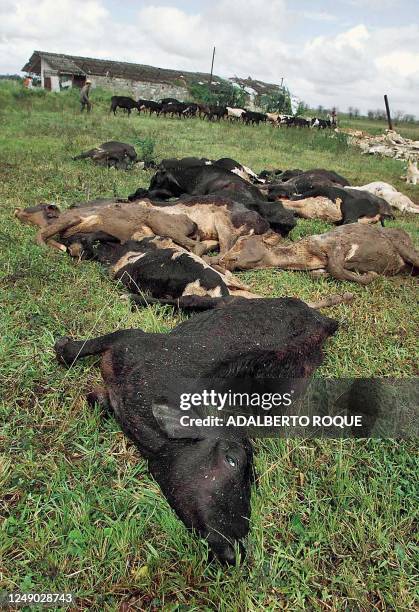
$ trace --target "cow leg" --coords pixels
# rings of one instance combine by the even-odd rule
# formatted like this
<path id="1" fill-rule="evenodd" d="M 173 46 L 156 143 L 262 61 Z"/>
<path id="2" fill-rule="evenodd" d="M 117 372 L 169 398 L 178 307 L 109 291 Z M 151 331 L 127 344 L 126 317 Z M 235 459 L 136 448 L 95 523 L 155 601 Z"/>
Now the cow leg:
<path id="1" fill-rule="evenodd" d="M 158 212 L 150 211 L 148 218 L 148 224 L 151 229 L 156 235 L 168 237 L 181 246 L 200 256 L 206 252 L 208 248 L 206 243 L 201 243 L 188 237 L 188 234 L 193 232 L 193 226 L 197 226 L 189 219 L 184 216 L 178 215 L 172 217 L 168 215 L 163 216 Z"/>
<path id="2" fill-rule="evenodd" d="M 85 396 L 89 406 L 94 407 L 92 406 L 97 405 L 105 412 L 111 414 L 113 413 L 108 392 L 106 388 L 101 386 L 97 386 Z"/>
<path id="3" fill-rule="evenodd" d="M 345 265 L 344 253 L 341 246 L 335 246 L 328 255 L 327 271 L 335 278 L 339 280 L 346 280 L 358 283 L 359 284 L 366 285 L 372 282 L 378 274 L 372 271 L 361 275 L 348 270 L 344 267 Z"/>
<path id="4" fill-rule="evenodd" d="M 393 246 L 395 247 L 397 251 L 404 261 L 410 264 L 415 268 L 419 269 L 419 253 L 414 247 L 402 242 L 398 241 L 392 241 Z"/>
<path id="5" fill-rule="evenodd" d="M 149 297 L 145 297 L 135 294 L 130 294 L 130 298 L 133 304 L 137 306 L 145 307 L 156 304 L 173 306 L 175 308 L 190 311 L 203 311 L 213 309 L 227 304 L 235 300 L 240 299 L 233 296 L 227 296 L 218 298 L 214 298 L 205 296 L 188 295 L 170 299 L 161 299 Z"/>
<path id="6" fill-rule="evenodd" d="M 40 230 L 36 237 L 36 243 L 42 246 L 45 245 L 47 241 L 53 247 L 66 252 L 66 247 L 63 245 L 50 239 L 55 235 L 61 232 L 77 225 L 81 222 L 82 218 L 78 216 L 71 222 L 58 219 L 57 221 Z"/>
<path id="7" fill-rule="evenodd" d="M 77 360 L 88 356 L 101 354 L 112 347 L 116 343 L 124 338 L 132 336 L 132 330 L 121 330 L 100 337 L 88 340 L 73 340 L 68 337 L 62 337 L 57 340 L 54 346 L 54 350 L 58 361 L 66 366 L 71 367 Z M 139 332 L 142 330 L 136 330 Z"/>
<path id="8" fill-rule="evenodd" d="M 215 227 L 218 237 L 219 246 L 219 250 L 220 256 L 224 254 L 232 248 L 236 240 L 233 229 L 230 224 L 228 226 L 224 217 L 218 216 L 215 220 Z"/>

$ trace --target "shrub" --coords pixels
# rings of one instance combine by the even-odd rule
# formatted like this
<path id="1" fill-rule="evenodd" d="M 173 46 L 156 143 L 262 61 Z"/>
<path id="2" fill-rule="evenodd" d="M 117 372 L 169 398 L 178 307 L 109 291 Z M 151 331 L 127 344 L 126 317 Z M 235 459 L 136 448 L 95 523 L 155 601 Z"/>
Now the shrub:
<path id="1" fill-rule="evenodd" d="M 151 137 L 146 137 L 142 139 L 136 139 L 133 143 L 135 147 L 139 147 L 140 151 L 139 156 L 142 161 L 149 162 L 153 160 L 154 158 L 155 141 Z"/>
<path id="2" fill-rule="evenodd" d="M 283 87 L 278 92 L 266 94 L 262 94 L 259 99 L 259 105 L 263 108 L 265 112 L 276 112 L 288 114 L 292 114 L 291 102 L 290 93 L 287 88 Z"/>
<path id="3" fill-rule="evenodd" d="M 189 89 L 190 93 L 196 102 L 211 105 L 229 106 L 238 107 L 243 107 L 246 100 L 246 93 L 240 88 L 225 80 L 221 80 L 214 84 L 210 88 L 209 84 L 193 83 Z"/>

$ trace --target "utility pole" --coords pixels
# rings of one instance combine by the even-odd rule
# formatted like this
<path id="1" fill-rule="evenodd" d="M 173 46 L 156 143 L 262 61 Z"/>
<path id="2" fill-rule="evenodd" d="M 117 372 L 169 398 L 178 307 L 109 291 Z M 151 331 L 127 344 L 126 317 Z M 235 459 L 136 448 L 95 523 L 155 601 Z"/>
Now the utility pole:
<path id="1" fill-rule="evenodd" d="M 386 108 L 387 118 L 388 122 L 389 130 L 393 130 L 393 127 L 390 112 L 389 104 L 387 95 L 384 95 L 385 106 Z"/>
<path id="2" fill-rule="evenodd" d="M 209 82 L 209 86 L 211 89 L 212 84 L 213 70 L 214 65 L 215 51 L 215 47 L 214 45 L 212 57 L 211 70 Z"/>

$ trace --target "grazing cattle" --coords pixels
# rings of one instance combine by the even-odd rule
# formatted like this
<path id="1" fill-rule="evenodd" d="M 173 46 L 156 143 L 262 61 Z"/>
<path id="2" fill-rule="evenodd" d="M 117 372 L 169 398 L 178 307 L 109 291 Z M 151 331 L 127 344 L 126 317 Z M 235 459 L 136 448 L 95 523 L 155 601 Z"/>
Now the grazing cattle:
<path id="1" fill-rule="evenodd" d="M 238 176 L 221 167 L 210 166 L 198 166 L 187 168 L 174 168 L 169 171 L 158 171 L 151 180 L 149 191 L 140 189 L 129 196 L 129 200 L 134 200 L 140 197 L 148 197 L 152 199 L 167 199 L 185 194 L 194 195 L 220 195 L 242 203 L 249 209 L 257 212 L 270 224 L 271 228 L 285 235 L 295 226 L 295 219 L 291 211 L 287 211 L 277 202 L 269 202 L 263 197 L 258 188 L 248 183 Z"/>
<path id="2" fill-rule="evenodd" d="M 199 381 L 204 379 L 213 389 L 219 379 L 237 376 L 249 380 L 268 376 L 272 379 L 306 379 L 323 360 L 322 348 L 327 338 L 337 330 L 337 323 L 313 310 L 297 299 L 278 299 L 237 300 L 226 306 L 199 314 L 180 324 L 168 334 L 146 333 L 139 329 L 123 330 L 94 339 L 77 341 L 61 337 L 55 344 L 57 359 L 69 368 L 78 360 L 90 355 L 100 355 L 104 387 L 95 390 L 87 397 L 91 403 L 99 403 L 103 408 L 112 409 L 125 434 L 131 438 L 147 461 L 149 469 L 172 508 L 187 527 L 206 539 L 213 554 L 223 563 L 234 564 L 236 559 L 235 546 L 245 555 L 242 541 L 249 531 L 251 485 L 255 478 L 251 441 L 233 428 L 214 429 L 202 427 L 193 419 L 200 415 L 198 407 L 181 413 L 179 409 L 180 393 L 202 391 Z M 191 426 L 182 426 L 180 414 L 190 417 Z"/>
<path id="3" fill-rule="evenodd" d="M 37 236 L 38 244 L 43 245 L 48 241 L 50 245 L 61 250 L 65 251 L 66 247 L 52 238 L 58 234 L 65 239 L 78 234 L 88 234 L 101 231 L 122 241 L 141 238 L 155 235 L 172 238 L 175 242 L 199 255 L 208 251 L 209 247 L 206 243 L 199 243 L 189 237 L 197 232 L 197 226 L 190 218 L 183 214 L 179 214 L 175 216 L 153 206 L 149 206 L 149 202 L 113 202 L 88 205 L 64 211 L 54 220 L 46 226 L 42 226 Z"/>
<path id="4" fill-rule="evenodd" d="M 212 121 L 213 119 L 218 120 L 219 120 L 227 116 L 227 108 L 224 106 L 209 106 L 209 111 L 207 115 L 208 120 Z"/>
<path id="5" fill-rule="evenodd" d="M 146 109 L 146 108 L 149 101 L 150 100 L 138 98 L 140 99 L 137 100 L 137 107 L 140 114 L 140 111 Z"/>
<path id="6" fill-rule="evenodd" d="M 164 98 L 159 101 L 162 105 L 173 104 L 178 104 L 182 103 L 178 100 L 174 98 L 170 98 Z"/>
<path id="7" fill-rule="evenodd" d="M 367 225 L 353 224 L 339 227 L 323 234 L 310 236 L 290 244 L 283 244 L 280 237 L 272 233 L 259 236 L 250 236 L 239 238 L 233 248 L 219 260 L 219 264 L 229 270 L 243 270 L 259 268 L 273 268 L 314 271 L 318 274 L 327 273 L 339 280 L 346 280 L 365 285 L 373 281 L 378 275 L 393 276 L 409 267 L 419 269 L 419 252 L 414 249 L 410 236 L 401 229 L 375 227 Z"/>
<path id="8" fill-rule="evenodd" d="M 300 127 L 304 128 L 306 127 L 310 127 L 310 121 L 302 117 L 296 116 L 285 116 L 281 119 L 281 123 L 287 126 L 288 127 Z"/>
<path id="9" fill-rule="evenodd" d="M 266 120 L 274 125 L 279 125 L 281 115 L 277 113 L 266 113 Z"/>
<path id="10" fill-rule="evenodd" d="M 241 119 L 243 114 L 246 112 L 244 109 L 230 107 L 226 106 L 227 112 L 227 118 L 233 121 Z"/>
<path id="11" fill-rule="evenodd" d="M 148 100 L 141 100 L 141 103 L 139 100 L 139 109 L 143 109 L 148 110 L 150 115 L 155 112 L 157 116 L 161 113 L 163 106 L 162 104 L 154 101 Z"/>
<path id="12" fill-rule="evenodd" d="M 247 125 L 251 123 L 252 125 L 257 124 L 257 125 L 262 122 L 266 122 L 267 118 L 266 114 L 258 112 L 249 111 L 245 111 L 242 115 L 242 119 L 245 124 Z"/>
<path id="13" fill-rule="evenodd" d="M 343 189 L 339 187 L 323 186 L 316 186 L 312 189 L 308 190 L 301 196 L 293 196 L 290 201 L 296 201 L 320 197 L 326 198 L 339 206 L 342 214 L 342 224 L 353 223 L 358 221 L 371 222 L 375 222 L 380 221 L 384 226 L 384 220 L 394 218 L 390 205 L 382 198 L 376 196 L 366 191 L 358 190 L 354 188 L 349 189 Z"/>
<path id="14" fill-rule="evenodd" d="M 192 117 L 196 117 L 198 113 L 199 109 L 199 108 L 198 104 L 191 102 L 186 104 L 186 107 L 184 111 L 183 110 L 183 115 L 190 118 Z"/>
<path id="15" fill-rule="evenodd" d="M 284 115 L 280 115 L 279 124 L 282 125 L 288 125 L 288 122 L 292 120 L 293 120 L 294 116 L 292 115 L 288 115 L 282 114 Z"/>
<path id="16" fill-rule="evenodd" d="M 415 214 L 419 214 L 419 205 L 414 203 L 410 198 L 398 191 L 390 184 L 383 182 L 373 182 L 366 185 L 358 187 L 345 187 L 348 191 L 354 190 L 358 192 L 361 191 L 366 191 L 385 200 L 390 206 L 402 212 L 406 212 Z"/>
<path id="17" fill-rule="evenodd" d="M 140 107 L 136 101 L 129 97 L 125 96 L 112 96 L 111 101 L 110 112 L 116 113 L 117 108 L 121 108 L 127 112 L 129 117 L 132 109 L 140 110 Z"/>
<path id="18" fill-rule="evenodd" d="M 325 129 L 330 128 L 332 127 L 332 123 L 330 119 L 324 120 L 326 119 L 316 118 L 316 117 L 311 119 L 310 125 L 312 128 L 316 127 L 319 129 Z"/>
<path id="19" fill-rule="evenodd" d="M 126 169 L 137 162 L 137 155 L 133 146 L 126 143 L 115 141 L 108 141 L 95 148 L 89 150 L 73 157 L 73 160 L 77 160 L 90 158 L 95 164 L 110 167 L 114 167 L 120 169 Z"/>
<path id="20" fill-rule="evenodd" d="M 198 104 L 198 109 L 197 114 L 198 112 L 199 117 L 208 117 L 208 116 L 210 113 L 210 106 L 209 106 L 205 104 Z"/>
<path id="21" fill-rule="evenodd" d="M 181 103 L 171 103 L 167 104 L 163 104 L 159 114 L 167 115 L 171 115 L 172 119 L 175 115 L 179 118 L 185 117 L 189 107 L 187 104 Z"/>

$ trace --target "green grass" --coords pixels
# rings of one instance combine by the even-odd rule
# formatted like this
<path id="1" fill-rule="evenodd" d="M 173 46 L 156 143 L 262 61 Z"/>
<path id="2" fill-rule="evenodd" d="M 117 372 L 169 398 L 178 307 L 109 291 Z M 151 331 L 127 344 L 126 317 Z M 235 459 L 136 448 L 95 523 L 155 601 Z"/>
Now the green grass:
<path id="1" fill-rule="evenodd" d="M 375 135 L 378 134 L 382 134 L 388 127 L 387 120 L 371 120 L 365 117 L 363 117 L 356 119 L 348 119 L 346 115 L 345 117 L 340 118 L 339 123 L 340 127 L 347 127 L 368 132 Z M 393 129 L 402 135 L 403 137 L 415 140 L 419 140 L 419 122 L 411 123 L 393 121 Z"/>
<path id="2" fill-rule="evenodd" d="M 414 533 L 418 501 L 415 485 L 418 467 L 415 441 L 373 441 L 267 440 L 257 442 L 258 489 L 254 492 L 252 522 L 247 559 L 240 568 L 227 569 L 208 563 L 205 543 L 191 536 L 173 514 L 133 445 L 124 437 L 115 421 L 88 407 L 83 396 L 101 376 L 91 363 L 80 363 L 68 372 L 55 363 L 52 347 L 56 336 L 88 337 L 134 325 L 149 331 L 168 331 L 183 317 L 166 306 L 132 312 L 121 291 L 95 263 L 75 262 L 60 253 L 34 245 L 34 229 L 19 224 L 13 216 L 14 208 L 47 201 L 62 205 L 98 196 L 125 195 L 149 182 L 150 172 L 117 172 L 70 160 L 75 153 L 112 138 L 132 142 L 154 139 L 156 158 L 187 155 L 230 156 L 257 170 L 267 167 L 325 167 L 342 173 L 356 184 L 385 179 L 419 202 L 419 189 L 401 183 L 402 163 L 392 160 L 362 156 L 342 140 L 323 133 L 164 119 L 107 116 L 106 94 L 96 92 L 98 102 L 91 116 L 80 116 L 74 94 L 14 98 L 17 89 L 6 84 L 0 87 L 0 211 L 1 362 L 0 501 L 0 590 L 73 591 L 77 596 L 77 609 L 114 610 L 129 600 L 142 610 L 391 610 L 413 610 L 417 606 Z M 409 376 L 417 373 L 417 285 L 412 277 L 383 278 L 366 288 L 331 280 L 314 280 L 304 273 L 260 271 L 241 275 L 254 289 L 267 296 L 293 295 L 312 300 L 336 291 L 352 291 L 357 295 L 353 305 L 336 307 L 327 312 L 340 321 L 340 330 L 328 344 L 320 376 Z M 305 221 L 293 231 L 293 238 L 328 229 L 325 223 Z M 407 229 L 419 244 L 417 220 L 410 216 L 399 216 L 393 225 Z"/>

